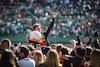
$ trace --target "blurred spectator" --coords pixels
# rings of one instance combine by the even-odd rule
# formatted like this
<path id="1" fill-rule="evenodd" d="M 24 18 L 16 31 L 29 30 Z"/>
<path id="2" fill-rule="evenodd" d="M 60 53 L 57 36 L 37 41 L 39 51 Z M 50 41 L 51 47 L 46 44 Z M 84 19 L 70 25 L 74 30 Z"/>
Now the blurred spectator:
<path id="1" fill-rule="evenodd" d="M 13 55 L 12 52 L 8 51 L 4 51 L 1 56 L 1 52 L 0 55 L 0 67 L 16 67 L 15 60 Z"/>
<path id="2" fill-rule="evenodd" d="M 71 67 L 70 63 L 71 62 L 66 60 L 60 59 L 60 63 L 64 66 L 62 67 Z M 68 51 L 69 52 L 67 48 L 65 47 L 64 47 L 61 49 L 62 55 L 68 55 Z"/>
<path id="3" fill-rule="evenodd" d="M 5 52 L 6 53 L 6 50 L 14 50 L 14 47 L 11 47 L 11 41 L 9 39 L 5 38 L 1 40 L 1 45 L 0 45 L 0 54 L 2 52 L 2 53 Z M 16 56 L 14 55 L 14 52 L 12 51 L 12 53 L 14 57 L 14 62 L 17 67 L 19 67 Z M 11 54 L 10 54 L 11 55 Z M 6 55 L 5 56 L 6 56 Z M 9 57 L 9 56 L 8 56 Z M 9 59 L 9 58 L 8 58 Z M 13 63 L 12 64 L 13 64 Z"/>
<path id="4" fill-rule="evenodd" d="M 46 56 L 48 52 L 50 49 L 51 51 L 51 47 L 47 46 L 46 48 L 45 46 L 44 53 Z"/>
<path id="5" fill-rule="evenodd" d="M 100 50 L 98 49 L 94 49 L 91 54 L 90 59 L 90 65 L 91 63 L 90 67 L 100 67 Z"/>
<path id="6" fill-rule="evenodd" d="M 0 18 L 0 36 L 14 36 L 27 35 L 29 32 L 26 30 L 28 29 L 32 30 L 32 25 L 35 23 L 39 22 L 41 24 L 43 31 L 47 28 L 49 24 L 49 23 L 47 22 L 51 20 L 50 16 L 52 11 L 54 12 L 56 11 L 59 15 L 57 16 L 57 20 L 55 22 L 56 25 L 60 25 L 61 27 L 62 28 L 55 27 L 51 33 L 54 33 L 50 35 L 52 36 L 64 36 L 62 37 L 71 36 L 75 36 L 79 35 L 84 36 L 88 36 L 92 35 L 94 30 L 96 29 L 100 30 L 100 27 L 98 27 L 100 23 L 99 24 L 99 19 L 100 1 L 95 1 L 77 0 L 73 1 L 71 0 L 56 0 L 58 1 L 52 0 L 46 0 L 48 1 L 42 0 L 43 1 L 37 0 L 31 0 L 30 2 L 25 0 L 26 1 L 18 0 L 12 0 L 6 1 L 8 0 L 4 0 L 0 2 L 0 13 L 1 11 Z M 55 35 L 55 32 L 56 30 L 57 32 Z M 32 2 L 31 3 L 31 4 L 28 3 Z M 88 27 L 88 31 L 87 29 Z M 58 32 L 57 30 L 59 30 Z"/>
<path id="7" fill-rule="evenodd" d="M 63 44 L 59 43 L 58 42 L 56 49 L 59 55 L 59 53 L 60 53 L 63 46 Z"/>
<path id="8" fill-rule="evenodd" d="M 56 49 L 56 44 L 52 44 L 51 47 L 52 49 Z"/>
<path id="9" fill-rule="evenodd" d="M 28 57 L 29 51 L 27 47 L 20 47 L 19 54 L 20 60 L 17 62 L 19 62 L 19 66 L 22 67 L 29 67 L 27 66 L 31 67 L 35 67 L 35 61 L 32 59 Z"/>
<path id="10" fill-rule="evenodd" d="M 89 64 L 90 66 L 90 57 L 92 50 L 92 48 L 90 47 L 86 47 L 86 51 L 85 58 L 86 60 Z"/>
<path id="11" fill-rule="evenodd" d="M 39 50 L 35 50 L 33 57 L 33 58 L 35 61 L 35 67 L 38 67 L 38 64 L 43 62 L 43 55 L 41 51 Z"/>
<path id="12" fill-rule="evenodd" d="M 38 67 L 61 67 L 63 66 L 60 66 L 59 61 L 59 59 L 57 51 L 52 49 L 53 50 L 51 50 L 47 53 L 47 57 L 45 62 L 38 65 Z"/>
<path id="13" fill-rule="evenodd" d="M 61 59 L 63 59 L 71 62 L 74 67 L 80 67 L 80 66 L 84 67 L 89 66 L 89 63 L 85 60 L 84 55 L 85 57 L 85 49 L 83 48 L 78 47 L 76 50 L 75 55 L 76 56 L 71 56 L 65 55 L 67 56 L 63 55 L 62 54 Z"/>
<path id="14" fill-rule="evenodd" d="M 10 50 L 11 45 L 11 41 L 9 39 L 5 38 L 1 40 L 1 45 L 0 46 L 1 46 L 0 50 L 3 51 L 7 50 L 5 49 Z"/>

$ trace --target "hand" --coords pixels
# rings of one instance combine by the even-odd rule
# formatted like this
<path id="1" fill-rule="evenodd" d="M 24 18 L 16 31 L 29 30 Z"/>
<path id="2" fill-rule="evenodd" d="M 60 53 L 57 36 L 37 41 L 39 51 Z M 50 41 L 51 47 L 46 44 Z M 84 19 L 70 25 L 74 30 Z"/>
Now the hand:
<path id="1" fill-rule="evenodd" d="M 72 39 L 70 42 L 70 43 L 74 45 L 75 43 L 76 45 L 76 41 Z"/>
<path id="2" fill-rule="evenodd" d="M 53 17 L 54 19 L 57 15 L 57 13 L 56 12 L 52 12 Z"/>
<path id="3" fill-rule="evenodd" d="M 77 40 L 76 42 L 73 38 L 70 42 L 73 46 L 73 48 L 76 47 Z"/>

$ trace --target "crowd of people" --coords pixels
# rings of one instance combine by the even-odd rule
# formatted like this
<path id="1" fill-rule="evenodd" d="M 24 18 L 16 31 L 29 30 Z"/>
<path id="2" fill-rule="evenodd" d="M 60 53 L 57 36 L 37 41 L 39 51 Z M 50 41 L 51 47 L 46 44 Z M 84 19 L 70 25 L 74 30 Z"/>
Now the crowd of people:
<path id="1" fill-rule="evenodd" d="M 60 43 L 56 44 L 53 44 L 49 46 L 37 46 L 36 48 L 32 45 L 23 45 L 25 44 L 20 45 L 16 43 L 12 45 L 11 46 L 11 41 L 9 39 L 5 38 L 1 40 L 0 49 L 0 67 L 100 67 L 100 62 L 99 64 L 100 56 L 100 48 L 96 48 L 95 46 L 95 48 L 90 46 L 91 43 L 89 42 L 86 47 L 84 47 L 79 37 L 78 35 L 77 40 L 73 40 L 73 39 L 69 42 L 73 45 L 72 48 L 65 46 L 64 45 Z"/>
<path id="2" fill-rule="evenodd" d="M 57 15 L 53 29 L 50 34 L 50 36 L 60 36 L 58 37 L 75 36 L 79 35 L 82 36 L 92 36 L 92 35 L 96 29 L 100 30 L 99 26 L 100 24 L 100 18 L 98 16 L 97 9 L 100 9 L 100 2 L 99 0 L 95 1 L 75 0 L 47 0 L 45 3 L 45 0 L 41 0 L 40 3 L 39 0 L 37 0 L 39 2 L 35 2 L 37 1 L 35 0 L 29 0 L 28 2 L 28 0 L 24 2 L 20 2 L 20 0 L 11 0 L 11 2 L 9 3 L 0 2 L 0 36 L 14 36 L 27 35 L 32 29 L 33 24 L 38 23 L 40 23 L 42 27 L 42 29 L 44 32 L 47 28 L 51 19 L 51 14 L 52 12 L 56 12 L 58 13 L 58 17 Z M 3 0 L 5 1 L 7 0 Z"/>
<path id="3" fill-rule="evenodd" d="M 100 20 L 100 19 L 97 13 L 96 9 L 100 9 L 100 1 L 95 1 L 75 0 L 30 0 L 9 0 L 11 2 L 6 2 L 7 0 L 3 0 L 4 1 L 0 1 L 0 36 L 20 36 L 25 35 L 27 36 L 32 30 L 34 31 L 38 31 L 41 33 L 42 33 L 43 38 L 40 38 L 43 40 L 37 41 L 34 38 L 32 44 L 30 45 L 19 44 L 15 43 L 16 44 L 11 44 L 11 42 L 9 39 L 5 38 L 1 40 L 0 47 L 0 67 L 100 67 L 100 61 L 99 63 L 100 57 L 100 50 L 99 39 L 98 41 L 100 26 L 99 28 Z M 50 32 L 50 36 L 59 36 L 63 37 L 70 36 L 77 36 L 77 40 L 72 39 L 70 42 L 73 46 L 72 47 L 64 46 L 64 45 L 60 43 L 54 44 L 50 44 L 48 45 L 47 37 L 49 34 Z M 84 46 L 79 37 L 80 36 L 94 36 L 95 37 L 95 41 L 94 42 L 92 47 L 91 45 L 91 37 L 86 46 Z M 46 28 L 47 30 L 45 33 L 40 32 L 42 31 L 44 32 L 45 30 Z M 34 24 L 36 23 L 41 23 L 38 25 Z M 51 18 L 51 13 L 54 16 L 52 17 Z M 98 29 L 95 33 L 93 32 L 97 29 Z M 40 24 L 42 28 L 42 30 L 41 31 Z M 51 23 L 48 22 L 52 21 L 51 22 Z M 55 18 L 55 23 L 54 21 Z"/>

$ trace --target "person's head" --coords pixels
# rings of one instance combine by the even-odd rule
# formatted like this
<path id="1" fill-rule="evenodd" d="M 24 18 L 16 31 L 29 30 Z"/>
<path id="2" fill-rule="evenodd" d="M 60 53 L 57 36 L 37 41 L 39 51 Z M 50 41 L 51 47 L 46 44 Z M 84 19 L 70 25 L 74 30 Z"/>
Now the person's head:
<path id="1" fill-rule="evenodd" d="M 1 49 L 10 49 L 11 43 L 11 41 L 9 39 L 5 38 L 1 40 Z"/>
<path id="2" fill-rule="evenodd" d="M 29 52 L 28 48 L 24 46 L 22 47 L 20 47 L 19 54 L 20 59 L 26 58 L 28 56 Z"/>
<path id="3" fill-rule="evenodd" d="M 48 51 L 51 50 L 51 47 L 47 46 L 44 50 L 44 54 L 47 55 Z"/>
<path id="4" fill-rule="evenodd" d="M 45 63 L 45 67 L 59 67 L 59 59 L 57 51 L 53 49 L 49 50 L 49 52 L 47 54 L 46 62 Z"/>
<path id="5" fill-rule="evenodd" d="M 14 50 L 15 48 L 12 44 L 10 48 L 12 52 L 16 51 Z"/>
<path id="6" fill-rule="evenodd" d="M 33 25 L 33 31 L 37 31 L 41 32 L 41 25 L 38 23 L 37 23 Z"/>
<path id="7" fill-rule="evenodd" d="M 58 53 L 59 53 L 61 49 L 63 46 L 63 44 L 58 43 L 56 49 Z"/>
<path id="8" fill-rule="evenodd" d="M 78 57 L 84 57 L 86 52 L 85 48 L 78 47 L 76 50 L 75 56 L 76 55 Z"/>
<path id="9" fill-rule="evenodd" d="M 33 58 L 35 61 L 35 67 L 38 67 L 38 64 L 42 62 L 43 62 L 43 55 L 42 51 L 38 50 L 35 50 L 34 55 L 33 53 Z"/>
<path id="10" fill-rule="evenodd" d="M 8 51 L 6 51 L 1 54 L 3 55 L 0 55 L 0 67 L 16 67 L 15 64 L 15 60 L 13 55 L 12 52 Z"/>
<path id="11" fill-rule="evenodd" d="M 52 44 L 51 48 L 54 49 L 56 49 L 56 44 Z"/>
<path id="12" fill-rule="evenodd" d="M 90 58 L 90 65 L 94 67 L 100 67 L 100 50 L 98 49 L 96 49 L 92 51 Z"/>
<path id="13" fill-rule="evenodd" d="M 32 52 L 34 50 L 35 50 L 34 46 L 30 45 L 27 45 L 28 49 Z"/>
<path id="14" fill-rule="evenodd" d="M 18 44 L 16 43 L 14 45 L 16 48 Z"/>
<path id="15" fill-rule="evenodd" d="M 98 37 L 99 35 L 98 30 L 97 29 L 94 33 L 94 37 Z"/>
<path id="16" fill-rule="evenodd" d="M 65 55 L 67 54 L 68 56 L 68 49 L 65 47 L 64 46 L 61 50 L 62 54 Z"/>
<path id="17" fill-rule="evenodd" d="M 90 47 L 86 47 L 86 50 L 85 57 L 90 57 L 91 51 L 92 53 L 92 48 Z"/>

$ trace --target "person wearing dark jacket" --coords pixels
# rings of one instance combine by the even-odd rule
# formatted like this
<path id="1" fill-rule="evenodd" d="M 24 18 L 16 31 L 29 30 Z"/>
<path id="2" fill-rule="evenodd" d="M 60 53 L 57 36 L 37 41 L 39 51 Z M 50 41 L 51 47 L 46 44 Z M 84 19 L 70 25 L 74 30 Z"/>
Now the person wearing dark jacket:
<path id="1" fill-rule="evenodd" d="M 95 33 L 94 31 L 94 36 L 95 38 L 94 43 L 94 47 L 98 49 L 100 49 L 99 41 L 98 36 L 99 38 L 99 34 L 97 30 Z"/>
<path id="2" fill-rule="evenodd" d="M 31 44 L 34 45 L 36 49 L 36 44 L 45 45 L 49 46 L 49 43 L 47 39 L 48 36 L 51 31 L 54 24 L 55 16 L 56 18 L 57 14 L 58 13 L 54 12 L 51 14 L 53 15 L 53 19 L 52 19 L 50 24 L 47 30 L 43 33 L 42 34 L 42 38 L 38 41 L 37 41 L 34 39 L 33 41 L 29 40 L 29 43 L 33 43 Z M 37 31 L 41 32 L 41 25 L 37 23 L 33 25 L 33 31 Z"/>
<path id="3" fill-rule="evenodd" d="M 9 57 L 11 55 L 12 56 L 12 54 L 13 54 L 14 60 L 15 62 L 12 62 L 12 65 L 14 63 L 16 67 L 19 67 L 17 60 L 13 53 L 11 53 L 10 49 L 11 50 L 10 47 L 11 47 L 11 41 L 9 39 L 5 38 L 1 40 L 1 45 L 0 45 L 0 62 L 1 62 L 1 60 L 4 60 L 4 59 L 2 59 L 2 57 L 1 56 L 4 56 L 4 58 L 7 58 L 8 60 L 11 60 L 9 58 L 11 58 L 11 57 Z M 7 54 L 9 54 L 7 55 Z M 10 55 L 8 56 L 8 55 Z M 13 58 L 12 59 L 13 60 Z M 6 57 L 5 56 L 6 56 Z M 7 63 L 8 64 L 8 63 Z M 1 66 L 0 67 L 1 67 Z M 9 66 L 8 67 L 9 67 Z"/>

